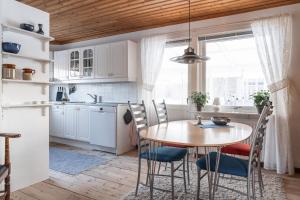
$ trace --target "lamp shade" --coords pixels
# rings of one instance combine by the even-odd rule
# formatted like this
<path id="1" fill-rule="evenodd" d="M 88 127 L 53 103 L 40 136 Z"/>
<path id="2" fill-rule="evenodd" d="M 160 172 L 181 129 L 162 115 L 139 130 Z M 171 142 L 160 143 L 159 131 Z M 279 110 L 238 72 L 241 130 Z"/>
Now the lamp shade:
<path id="1" fill-rule="evenodd" d="M 216 106 L 220 105 L 220 98 L 219 97 L 215 97 L 213 101 L 213 105 L 217 105 Z"/>
<path id="2" fill-rule="evenodd" d="M 188 47 L 188 48 L 184 50 L 184 54 L 181 56 L 174 57 L 169 60 L 179 63 L 186 64 L 192 64 L 206 61 L 210 58 L 206 57 L 201 57 L 196 54 L 195 53 L 193 48 L 192 47 Z"/>

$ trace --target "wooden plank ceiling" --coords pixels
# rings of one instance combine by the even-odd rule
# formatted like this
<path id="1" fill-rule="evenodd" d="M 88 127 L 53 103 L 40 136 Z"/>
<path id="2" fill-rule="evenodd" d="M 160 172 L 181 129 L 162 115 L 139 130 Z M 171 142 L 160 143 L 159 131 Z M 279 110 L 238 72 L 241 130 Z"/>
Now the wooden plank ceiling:
<path id="1" fill-rule="evenodd" d="M 51 35 L 57 39 L 53 42 L 59 44 L 63 44 L 114 35 L 142 30 L 152 28 L 183 23 L 188 21 L 188 0 L 50 0 L 18 0 L 24 3 L 40 9 L 50 13 L 51 18 Z M 300 0 L 191 0 L 191 15 L 192 21 L 218 17 L 252 11 L 296 3 L 300 3 Z"/>

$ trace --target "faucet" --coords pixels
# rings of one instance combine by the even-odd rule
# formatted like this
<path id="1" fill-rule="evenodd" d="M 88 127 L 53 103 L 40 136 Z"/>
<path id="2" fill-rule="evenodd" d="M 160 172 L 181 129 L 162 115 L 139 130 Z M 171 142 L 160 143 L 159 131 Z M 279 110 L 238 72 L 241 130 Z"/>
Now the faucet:
<path id="1" fill-rule="evenodd" d="M 97 95 L 95 94 L 93 95 L 88 93 L 87 95 L 89 95 L 92 99 L 93 97 L 94 102 L 92 103 L 97 103 Z"/>

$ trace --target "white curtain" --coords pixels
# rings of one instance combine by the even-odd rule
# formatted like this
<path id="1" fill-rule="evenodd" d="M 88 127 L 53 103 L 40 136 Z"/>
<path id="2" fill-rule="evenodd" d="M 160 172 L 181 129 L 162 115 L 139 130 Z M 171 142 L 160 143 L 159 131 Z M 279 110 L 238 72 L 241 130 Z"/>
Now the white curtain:
<path id="1" fill-rule="evenodd" d="M 166 36 L 162 35 L 164 36 L 158 36 L 143 38 L 141 41 L 141 67 L 142 79 L 141 98 L 144 100 L 148 114 L 149 118 L 149 122 L 151 123 L 154 121 L 153 118 L 154 115 L 152 107 L 153 90 L 157 79 L 157 77 L 160 71 L 163 59 L 164 53 L 164 49 L 166 42 Z"/>
<path id="2" fill-rule="evenodd" d="M 252 30 L 255 38 L 258 52 L 263 70 L 271 95 L 271 99 L 273 103 L 275 112 L 270 120 L 266 136 L 264 156 L 264 167 L 267 169 L 276 169 L 278 173 L 285 173 L 294 174 L 294 165 L 291 152 L 291 146 L 289 126 L 288 116 L 289 116 L 288 108 L 289 98 L 289 84 L 288 73 L 290 66 L 291 58 L 292 36 L 292 17 L 289 15 L 280 15 L 282 16 L 277 16 L 258 20 L 251 23 Z"/>

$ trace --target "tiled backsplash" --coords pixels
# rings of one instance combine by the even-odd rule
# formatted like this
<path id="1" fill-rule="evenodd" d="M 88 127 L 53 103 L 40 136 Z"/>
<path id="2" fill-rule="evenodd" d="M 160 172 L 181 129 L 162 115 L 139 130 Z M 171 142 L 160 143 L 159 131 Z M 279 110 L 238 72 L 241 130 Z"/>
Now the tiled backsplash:
<path id="1" fill-rule="evenodd" d="M 105 102 L 125 102 L 129 101 L 136 102 L 137 100 L 137 84 L 135 83 L 95 83 L 93 84 L 76 84 L 77 89 L 76 92 L 69 95 L 68 93 L 69 89 L 68 90 L 68 85 L 52 85 L 50 88 L 50 101 L 55 101 L 56 97 L 56 94 L 58 87 L 64 87 L 67 89 L 67 93 L 69 97 L 70 101 L 79 101 L 92 102 L 93 100 L 92 98 L 87 95 L 87 93 L 93 94 L 97 94 L 98 96 L 102 96 L 102 101 Z"/>

